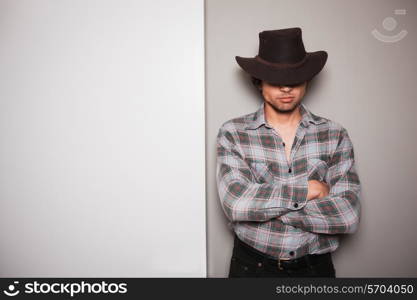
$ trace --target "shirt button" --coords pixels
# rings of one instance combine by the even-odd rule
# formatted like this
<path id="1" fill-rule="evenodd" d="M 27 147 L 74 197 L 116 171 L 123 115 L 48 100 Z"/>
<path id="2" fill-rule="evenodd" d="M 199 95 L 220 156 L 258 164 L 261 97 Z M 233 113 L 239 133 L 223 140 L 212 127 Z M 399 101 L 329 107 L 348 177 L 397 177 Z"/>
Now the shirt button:
<path id="1" fill-rule="evenodd" d="M 262 267 L 262 263 L 260 261 L 258 264 L 258 267 Z"/>
<path id="2" fill-rule="evenodd" d="M 288 171 L 290 174 L 292 171 L 290 167 Z"/>
<path id="3" fill-rule="evenodd" d="M 294 206 L 296 209 L 298 207 L 298 203 L 295 203 Z"/>
<path id="4" fill-rule="evenodd" d="M 292 257 L 294 255 L 294 251 L 290 251 L 289 253 Z"/>

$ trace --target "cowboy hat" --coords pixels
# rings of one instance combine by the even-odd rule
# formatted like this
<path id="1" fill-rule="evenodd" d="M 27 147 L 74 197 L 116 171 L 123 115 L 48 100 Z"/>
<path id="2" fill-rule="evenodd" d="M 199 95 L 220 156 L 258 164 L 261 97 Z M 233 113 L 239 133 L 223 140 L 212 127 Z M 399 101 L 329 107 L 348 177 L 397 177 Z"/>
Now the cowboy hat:
<path id="1" fill-rule="evenodd" d="M 302 40 L 302 33 L 300 27 L 263 31 L 259 33 L 259 50 L 257 56 L 249 58 L 236 56 L 236 60 L 240 67 L 252 76 L 274 85 L 296 85 L 308 81 L 321 71 L 325 64 L 328 56 L 326 51 L 306 52 Z"/>

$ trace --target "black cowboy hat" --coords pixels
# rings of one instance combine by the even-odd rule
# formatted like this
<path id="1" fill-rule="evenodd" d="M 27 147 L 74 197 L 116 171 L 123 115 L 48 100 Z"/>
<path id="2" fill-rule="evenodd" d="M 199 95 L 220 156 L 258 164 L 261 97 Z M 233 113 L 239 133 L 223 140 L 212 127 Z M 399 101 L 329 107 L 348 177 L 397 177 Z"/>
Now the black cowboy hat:
<path id="1" fill-rule="evenodd" d="M 259 48 L 258 55 L 252 58 L 248 58 L 236 56 L 236 60 L 241 68 L 254 77 L 262 80 L 274 85 L 296 85 L 308 81 L 321 71 L 325 64 L 328 56 L 326 51 L 306 52 L 303 44 L 301 28 L 288 28 L 284 29 L 263 31 L 259 33 Z"/>

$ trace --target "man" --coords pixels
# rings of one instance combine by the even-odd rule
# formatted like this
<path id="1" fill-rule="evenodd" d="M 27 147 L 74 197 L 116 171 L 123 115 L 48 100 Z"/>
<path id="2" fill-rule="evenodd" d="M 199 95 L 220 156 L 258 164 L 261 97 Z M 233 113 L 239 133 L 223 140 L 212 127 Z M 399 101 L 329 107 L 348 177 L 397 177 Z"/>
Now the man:
<path id="1" fill-rule="evenodd" d="M 253 83 L 259 88 L 264 101 L 256 112 L 232 119 L 224 123 L 219 130 L 217 138 L 217 183 L 221 204 L 234 232 L 234 245 L 228 277 L 336 277 L 331 253 L 338 248 L 340 235 L 356 233 L 360 219 L 360 182 L 355 168 L 353 146 L 346 129 L 337 123 L 312 113 L 301 103 L 308 82 L 321 71 L 327 59 L 326 51 L 305 52 L 300 27 L 276 30 L 264 31 L 259 34 L 259 54 L 253 58 L 236 57 L 237 62 L 252 78 Z"/>

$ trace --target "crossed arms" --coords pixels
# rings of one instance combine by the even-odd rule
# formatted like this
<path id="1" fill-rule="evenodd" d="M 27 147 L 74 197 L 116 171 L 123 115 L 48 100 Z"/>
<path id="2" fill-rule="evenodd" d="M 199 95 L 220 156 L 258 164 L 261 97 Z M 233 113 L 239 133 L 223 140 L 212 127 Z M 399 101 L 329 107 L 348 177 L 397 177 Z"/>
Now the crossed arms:
<path id="1" fill-rule="evenodd" d="M 218 190 L 223 210 L 230 221 L 250 221 L 261 222 L 276 218 L 285 224 L 293 226 L 309 232 L 328 234 L 354 233 L 359 225 L 361 205 L 359 201 L 360 183 L 355 168 L 354 161 L 353 146 L 346 130 L 341 130 L 337 146 L 328 164 L 328 182 L 307 181 L 306 177 L 301 178 L 297 182 L 289 184 L 277 182 L 258 183 L 254 178 L 248 165 L 244 160 L 237 148 L 232 136 L 229 132 L 220 129 L 217 138 L 217 158 L 216 177 Z M 296 202 L 298 206 L 294 206 Z"/>

